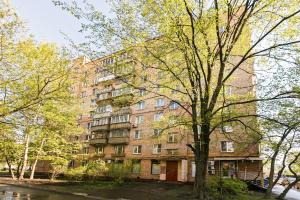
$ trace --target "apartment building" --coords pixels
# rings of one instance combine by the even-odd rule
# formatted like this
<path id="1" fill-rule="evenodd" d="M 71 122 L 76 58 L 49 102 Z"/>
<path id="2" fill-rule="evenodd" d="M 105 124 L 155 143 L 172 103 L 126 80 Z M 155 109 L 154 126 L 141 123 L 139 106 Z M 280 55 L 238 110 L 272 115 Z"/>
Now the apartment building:
<path id="1" fill-rule="evenodd" d="M 194 180 L 195 172 L 195 165 L 193 153 L 186 144 L 193 144 L 192 131 L 184 128 L 175 128 L 171 130 L 163 131 L 159 124 L 164 116 L 171 113 L 177 115 L 183 111 L 176 103 L 171 101 L 166 98 L 148 93 L 142 89 L 133 89 L 122 78 L 111 72 L 106 70 L 108 66 L 116 62 L 130 66 L 134 65 L 129 57 L 124 53 L 117 56 L 108 56 L 92 61 L 82 58 L 77 60 L 75 69 L 78 74 L 77 81 L 73 88 L 74 92 L 81 98 L 81 107 L 84 112 L 79 118 L 78 123 L 85 128 L 85 133 L 76 139 L 83 143 L 83 148 L 78 154 L 78 159 L 72 161 L 70 165 L 74 167 L 84 165 L 91 160 L 101 159 L 110 164 L 121 166 L 130 161 L 133 166 L 129 177 L 136 178 L 186 182 Z M 241 140 L 247 136 L 236 127 L 225 126 L 215 130 L 211 137 L 209 157 L 208 174 L 213 175 L 220 175 L 224 177 L 234 177 L 242 179 L 253 179 L 262 174 L 262 160 L 259 156 L 259 144 L 253 143 L 241 147 L 236 140 L 231 140 L 229 136 L 234 135 Z M 234 93 L 239 89 L 239 93 L 248 92 L 254 88 L 244 86 L 252 85 L 252 76 L 241 69 L 233 82 L 239 87 L 230 87 L 228 92 Z M 163 78 L 159 73 L 154 75 Z M 253 108 L 255 113 L 255 104 Z M 172 120 L 168 119 L 168 123 Z"/>

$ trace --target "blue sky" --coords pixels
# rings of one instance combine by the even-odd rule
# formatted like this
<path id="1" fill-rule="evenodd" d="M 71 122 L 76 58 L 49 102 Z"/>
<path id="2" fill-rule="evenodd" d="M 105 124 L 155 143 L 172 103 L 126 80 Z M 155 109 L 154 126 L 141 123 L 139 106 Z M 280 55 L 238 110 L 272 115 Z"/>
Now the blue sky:
<path id="1" fill-rule="evenodd" d="M 83 40 L 82 35 L 77 31 L 80 29 L 80 25 L 76 19 L 68 13 L 55 6 L 54 5 L 51 0 L 11 0 L 11 3 L 25 23 L 29 33 L 33 34 L 36 40 L 42 42 L 54 42 L 60 45 L 65 45 L 69 42 L 64 39 L 64 37 L 61 32 L 65 33 L 69 36 L 75 41 L 79 42 Z M 105 0 L 89 0 L 88 2 L 92 3 L 97 8 L 103 12 L 107 14 L 109 10 L 109 7 Z M 71 0 L 66 0 L 67 2 L 71 2 Z"/>

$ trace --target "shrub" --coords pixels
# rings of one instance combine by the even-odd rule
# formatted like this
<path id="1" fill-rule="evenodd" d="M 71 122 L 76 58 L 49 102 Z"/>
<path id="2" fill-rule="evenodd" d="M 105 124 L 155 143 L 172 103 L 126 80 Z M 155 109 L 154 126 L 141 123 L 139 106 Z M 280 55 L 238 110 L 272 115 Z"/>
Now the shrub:
<path id="1" fill-rule="evenodd" d="M 244 182 L 240 180 L 236 179 L 226 179 L 218 177 L 211 177 L 208 182 L 208 189 L 211 196 L 213 196 L 213 199 L 231 199 L 233 195 L 235 198 L 239 198 L 237 197 L 244 194 L 248 192 L 247 188 L 247 184 Z"/>
<path id="2" fill-rule="evenodd" d="M 68 170 L 64 173 L 65 177 L 69 180 L 78 181 L 82 181 L 84 178 L 86 173 L 87 167 L 88 166 L 79 166 L 81 167 L 73 168 Z"/>
<path id="3" fill-rule="evenodd" d="M 106 164 L 105 161 L 101 160 L 96 160 L 88 163 L 86 167 L 86 175 L 90 178 L 88 179 L 93 181 L 98 177 L 103 176 L 108 170 L 109 169 Z"/>

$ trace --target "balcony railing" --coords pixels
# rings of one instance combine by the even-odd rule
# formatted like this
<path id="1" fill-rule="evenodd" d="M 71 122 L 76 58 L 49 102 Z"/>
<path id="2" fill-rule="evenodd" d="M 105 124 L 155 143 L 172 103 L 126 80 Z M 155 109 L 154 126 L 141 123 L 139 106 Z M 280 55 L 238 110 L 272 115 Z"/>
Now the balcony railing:
<path id="1" fill-rule="evenodd" d="M 105 112 L 101 113 L 94 113 L 93 116 L 94 119 L 106 117 L 110 117 L 111 116 L 111 112 Z"/>
<path id="2" fill-rule="evenodd" d="M 103 137 L 98 137 L 100 138 L 96 138 L 90 139 L 89 143 L 92 145 L 99 144 L 106 144 L 107 142 L 107 138 Z"/>
<path id="3" fill-rule="evenodd" d="M 114 123 L 110 125 L 110 129 L 131 129 L 132 126 L 130 122 L 121 122 L 119 123 Z"/>
<path id="4" fill-rule="evenodd" d="M 126 137 L 111 137 L 108 139 L 108 143 L 111 144 L 128 144 L 129 142 L 129 136 L 124 136 Z"/>
<path id="5" fill-rule="evenodd" d="M 111 154 L 111 157 L 125 157 L 125 153 L 113 153 L 115 154 Z"/>
<path id="6" fill-rule="evenodd" d="M 91 129 L 92 133 L 93 131 L 104 130 L 108 130 L 109 128 L 109 124 L 101 124 L 99 125 L 92 125 Z"/>

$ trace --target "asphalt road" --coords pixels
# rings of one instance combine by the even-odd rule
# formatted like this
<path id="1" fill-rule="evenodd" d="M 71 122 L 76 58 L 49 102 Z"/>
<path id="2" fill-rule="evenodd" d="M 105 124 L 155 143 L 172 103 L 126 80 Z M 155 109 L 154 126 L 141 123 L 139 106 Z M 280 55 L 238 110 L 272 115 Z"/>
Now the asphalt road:
<path id="1" fill-rule="evenodd" d="M 32 189 L 19 187 L 8 185 L 0 184 L 0 200 L 70 200 L 81 200 L 90 199 L 83 196 L 71 195 L 45 191 Z"/>

